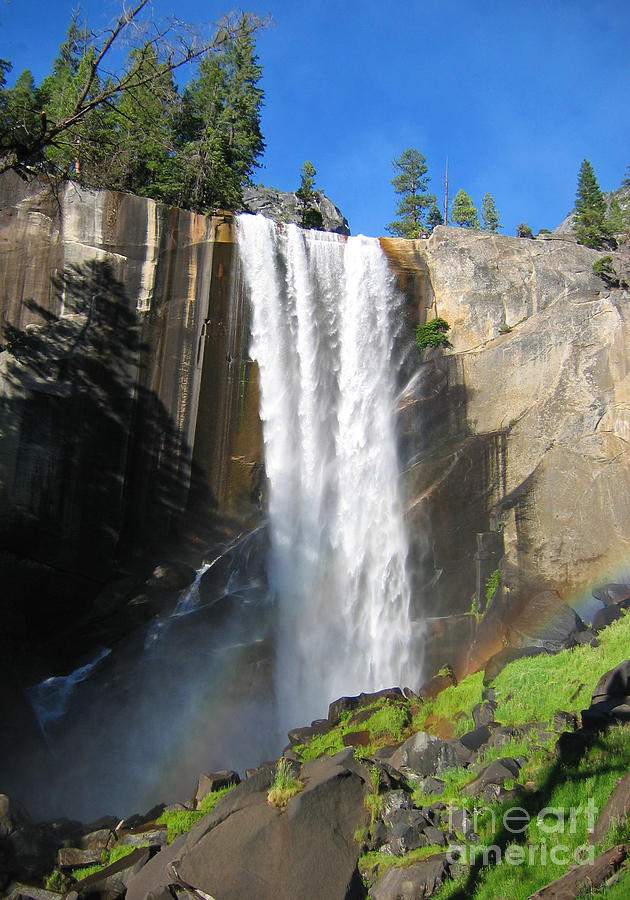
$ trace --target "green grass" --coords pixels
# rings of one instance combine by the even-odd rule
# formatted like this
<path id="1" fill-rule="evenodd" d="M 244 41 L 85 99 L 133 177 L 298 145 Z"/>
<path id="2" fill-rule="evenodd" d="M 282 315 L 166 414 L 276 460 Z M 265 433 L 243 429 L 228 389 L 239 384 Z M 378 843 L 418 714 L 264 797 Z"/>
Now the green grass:
<path id="1" fill-rule="evenodd" d="M 378 747 L 391 743 L 398 743 L 411 734 L 409 729 L 410 719 L 410 703 L 406 700 L 394 701 L 383 699 L 365 708 L 367 710 L 373 709 L 372 713 L 365 721 L 358 723 L 350 723 L 357 711 L 343 711 L 339 724 L 323 735 L 316 735 L 309 743 L 296 745 L 293 749 L 297 756 L 304 761 L 315 759 L 324 754 L 333 754 L 343 749 L 343 735 L 361 731 L 368 731 L 370 735 L 369 746 L 357 748 L 357 755 L 361 757 L 371 756 Z"/>
<path id="2" fill-rule="evenodd" d="M 460 736 L 474 727 L 471 711 L 473 706 L 482 701 L 483 683 L 483 672 L 478 672 L 465 678 L 457 686 L 451 685 L 440 692 L 434 700 L 426 701 L 413 718 L 412 725 L 412 732 L 434 730 L 428 719 L 445 719 L 454 724 L 454 736 Z"/>
<path id="3" fill-rule="evenodd" d="M 95 873 L 127 856 L 140 847 L 149 845 L 147 844 L 131 845 L 123 844 L 116 844 L 112 848 L 104 849 L 101 853 L 101 863 L 79 868 L 72 870 L 72 877 L 77 880 L 81 880 Z"/>
<path id="4" fill-rule="evenodd" d="M 284 757 L 277 762 L 275 775 L 267 795 L 268 802 L 282 810 L 285 808 L 289 800 L 303 790 L 304 784 L 297 778 L 293 775 L 290 764 Z"/>
<path id="5" fill-rule="evenodd" d="M 489 804 L 477 824 L 483 846 L 500 846 L 503 855 L 507 846 L 514 846 L 513 852 L 523 854 L 523 860 L 514 866 L 503 859 L 498 865 L 473 866 L 471 873 L 458 881 L 445 884 L 437 896 L 442 900 L 494 900 L 498 897 L 508 897 L 512 900 L 525 900 L 532 893 L 559 877 L 576 861 L 575 853 L 582 854 L 590 836 L 589 819 L 584 808 L 590 797 L 596 810 L 601 810 L 619 778 L 630 769 L 630 736 L 627 726 L 615 726 L 598 738 L 579 761 L 569 766 L 552 759 L 540 767 L 537 780 L 540 795 L 523 792 L 516 801 L 512 800 L 503 804 Z M 517 806 L 527 810 L 531 818 L 523 835 L 511 835 L 502 828 L 504 812 Z M 630 824 L 612 829 L 593 853 L 609 848 L 630 833 Z M 539 815 L 546 807 L 554 811 L 541 820 Z M 552 852 L 560 854 L 554 863 Z M 571 817 L 570 810 L 576 810 L 575 817 Z M 594 811 L 592 822 L 598 816 Z M 491 862 L 496 854 L 490 854 Z"/>
<path id="6" fill-rule="evenodd" d="M 589 706 L 593 689 L 603 674 L 628 658 L 630 641 L 630 616 L 623 616 L 599 634 L 600 646 L 594 647 L 586 645 L 566 650 L 552 656 L 545 655 L 517 660 L 506 667 L 493 682 L 498 706 L 495 716 L 496 720 L 504 724 L 522 724 L 533 721 L 549 722 L 557 710 L 578 711 Z"/>
<path id="7" fill-rule="evenodd" d="M 180 810 L 164 811 L 156 821 L 159 824 L 166 824 L 169 844 L 177 836 L 188 831 L 205 815 L 214 809 L 216 803 L 235 785 L 230 785 L 207 794 L 200 803 L 199 808 L 195 810 Z"/>
<path id="8" fill-rule="evenodd" d="M 411 865 L 438 853 L 444 852 L 444 848 L 437 845 L 430 845 L 410 851 L 403 857 L 396 857 L 375 851 L 370 851 L 361 855 L 358 862 L 359 873 L 363 876 L 371 874 L 374 868 L 377 868 L 377 877 L 381 877 L 387 869 L 394 865 L 403 867 Z"/>

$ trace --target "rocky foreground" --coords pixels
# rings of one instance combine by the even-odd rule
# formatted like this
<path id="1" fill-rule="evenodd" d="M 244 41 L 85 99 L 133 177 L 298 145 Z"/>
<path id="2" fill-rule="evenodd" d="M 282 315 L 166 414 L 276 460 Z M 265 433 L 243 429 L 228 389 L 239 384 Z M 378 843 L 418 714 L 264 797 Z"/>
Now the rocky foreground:
<path id="1" fill-rule="evenodd" d="M 582 778 L 580 766 L 586 766 L 608 802 L 595 810 L 584 845 L 566 848 L 565 873 L 555 865 L 553 883 L 531 897 L 577 897 L 581 889 L 605 884 L 623 864 L 628 849 L 619 830 L 630 811 L 630 658 L 617 664 L 588 684 L 594 660 L 614 660 L 630 639 L 630 587 L 610 584 L 596 593 L 603 603 L 589 627 L 567 606 L 548 624 L 514 623 L 517 644 L 494 655 L 482 672 L 457 685 L 451 669 L 444 668 L 418 694 L 397 688 L 335 700 L 326 719 L 292 730 L 282 760 L 264 763 L 241 778 L 233 771 L 201 775 L 192 799 L 122 821 L 110 816 L 88 825 L 65 820 L 35 825 L 19 804 L 2 794 L 0 805 L 0 877 L 5 897 L 50 900 L 57 898 L 179 898 L 329 900 L 368 897 L 379 900 L 475 896 L 476 887 L 502 853 L 525 857 L 525 849 L 510 834 L 488 831 L 487 812 L 519 809 L 531 819 L 556 796 L 549 785 Z M 529 684 L 522 682 L 519 713 L 509 679 L 521 685 L 517 667 L 527 666 Z M 541 676 L 548 684 L 549 697 L 529 696 Z M 548 713 L 556 696 L 567 700 L 567 708 Z M 607 765 L 595 767 L 604 747 Z M 586 785 L 580 801 L 588 812 Z M 582 697 L 591 701 L 579 714 Z M 555 676 L 549 664 L 559 663 Z"/>

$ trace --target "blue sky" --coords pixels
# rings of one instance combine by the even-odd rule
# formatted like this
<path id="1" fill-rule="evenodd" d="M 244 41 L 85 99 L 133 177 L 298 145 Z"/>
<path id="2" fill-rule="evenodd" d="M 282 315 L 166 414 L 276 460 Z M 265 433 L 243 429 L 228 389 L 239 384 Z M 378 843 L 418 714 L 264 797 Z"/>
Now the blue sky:
<path id="1" fill-rule="evenodd" d="M 507 235 L 523 220 L 535 230 L 555 227 L 572 207 L 580 161 L 589 157 L 604 191 L 618 186 L 630 161 L 630 124 L 629 120 L 630 56 L 625 49 L 630 28 L 630 4 L 579 0 L 401 0 L 397 3 L 385 0 L 269 0 L 262 6 L 253 1 L 245 8 L 272 16 L 274 22 L 257 39 L 266 102 L 262 125 L 268 149 L 254 180 L 286 190 L 298 187 L 301 164 L 309 158 L 317 168 L 317 183 L 347 216 L 353 233 L 382 234 L 395 213 L 391 160 L 412 145 L 426 155 L 433 192 L 442 200 L 445 159 L 449 157 L 451 199 L 461 186 L 480 204 L 485 191 L 493 193 Z M 74 4 L 65 0 L 0 0 L 0 54 L 14 63 L 14 75 L 29 65 L 37 81 L 46 74 L 64 36 Z M 214 0 L 177 0 L 176 16 L 195 23 L 217 19 L 230 7 Z M 113 0 L 85 0 L 83 6 L 94 29 L 112 19 L 120 6 Z M 156 16 L 170 15 L 174 4 L 153 0 Z"/>

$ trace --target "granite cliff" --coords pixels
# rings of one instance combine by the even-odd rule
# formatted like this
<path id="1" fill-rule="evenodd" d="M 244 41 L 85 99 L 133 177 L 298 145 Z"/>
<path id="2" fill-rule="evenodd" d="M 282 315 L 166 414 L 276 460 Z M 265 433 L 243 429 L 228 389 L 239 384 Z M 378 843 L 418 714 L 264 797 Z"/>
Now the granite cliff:
<path id="1" fill-rule="evenodd" d="M 12 326 L 1 361 L 3 410 L 0 503 L 2 515 L 2 575 L 9 599 L 3 613 L 4 649 L 19 685 L 41 671 L 60 653 L 59 633 L 71 647 L 73 622 L 88 611 L 93 614 L 104 585 L 120 577 L 145 579 L 159 560 L 170 557 L 197 564 L 207 550 L 260 522 L 265 490 L 256 369 L 248 356 L 248 310 L 232 282 L 234 234 L 229 217 L 205 218 L 128 195 L 86 191 L 69 184 L 56 197 L 43 187 L 4 180 L 0 217 L 2 318 Z M 460 673 L 500 645 L 514 615 L 543 590 L 565 599 L 624 570 L 630 531 L 628 329 L 629 293 L 610 289 L 591 271 L 598 253 L 556 236 L 529 240 L 439 226 L 428 241 L 381 240 L 407 299 L 406 342 L 411 342 L 413 324 L 438 314 L 451 324 L 451 349 L 408 358 L 399 400 L 400 442 L 412 545 L 411 561 L 416 614 L 429 617 L 429 670 L 449 661 Z M 484 611 L 487 576 L 499 567 L 503 582 L 481 627 L 470 610 Z M 135 597 L 129 585 L 104 601 L 108 614 Z"/>

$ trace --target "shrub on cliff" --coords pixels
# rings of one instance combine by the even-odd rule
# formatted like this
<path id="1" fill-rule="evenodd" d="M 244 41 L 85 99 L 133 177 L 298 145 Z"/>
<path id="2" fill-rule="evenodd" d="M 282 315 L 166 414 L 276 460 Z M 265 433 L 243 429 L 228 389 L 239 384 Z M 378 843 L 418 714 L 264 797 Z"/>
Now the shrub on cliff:
<path id="1" fill-rule="evenodd" d="M 446 335 L 451 326 L 442 317 L 437 317 L 424 323 L 419 324 L 416 328 L 415 340 L 417 348 L 421 351 L 428 347 L 447 347 L 451 346 Z"/>

